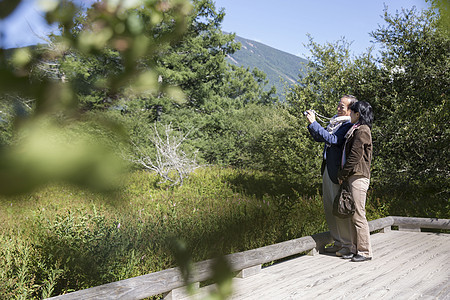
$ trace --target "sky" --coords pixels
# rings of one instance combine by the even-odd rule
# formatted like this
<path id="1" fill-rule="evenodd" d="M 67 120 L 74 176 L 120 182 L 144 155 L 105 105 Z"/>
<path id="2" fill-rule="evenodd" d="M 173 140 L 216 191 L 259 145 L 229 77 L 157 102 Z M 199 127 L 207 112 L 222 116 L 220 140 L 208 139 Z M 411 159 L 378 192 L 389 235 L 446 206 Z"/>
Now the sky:
<path id="1" fill-rule="evenodd" d="M 215 0 L 216 9 L 224 8 L 226 15 L 222 24 L 222 31 L 235 33 L 244 38 L 257 41 L 282 51 L 306 58 L 310 55 L 306 46 L 308 42 L 307 34 L 311 35 L 315 42 L 322 44 L 329 42 L 334 43 L 342 38 L 351 43 L 350 50 L 357 55 L 362 53 L 373 44 L 369 33 L 385 23 L 382 17 L 385 5 L 390 13 L 405 8 L 409 9 L 414 6 L 419 10 L 427 8 L 430 4 L 423 0 L 277 0 Z M 0 40 L 0 47 L 7 48 L 30 45 L 44 42 L 39 36 L 44 36 L 57 29 L 46 25 L 38 5 L 39 0 L 22 0 L 20 7 L 5 20 L 0 20 L 0 27 L 4 35 Z M 93 2 L 92 0 L 80 0 L 76 2 L 88 4 Z"/>
<path id="2" fill-rule="evenodd" d="M 216 9 L 224 7 L 226 15 L 222 24 L 223 31 L 236 33 L 238 36 L 257 41 L 280 50 L 305 58 L 309 55 L 309 51 L 305 46 L 309 41 L 307 34 L 311 35 L 315 42 L 322 44 L 329 42 L 333 43 L 344 37 L 348 42 L 352 42 L 350 49 L 356 55 L 362 53 L 373 44 L 369 33 L 384 24 L 383 16 L 385 4 L 388 8 L 388 12 L 394 13 L 403 8 L 411 9 L 414 5 L 418 10 L 428 8 L 429 4 L 423 0 L 280 0 L 276 1 L 262 0 L 216 0 Z"/>

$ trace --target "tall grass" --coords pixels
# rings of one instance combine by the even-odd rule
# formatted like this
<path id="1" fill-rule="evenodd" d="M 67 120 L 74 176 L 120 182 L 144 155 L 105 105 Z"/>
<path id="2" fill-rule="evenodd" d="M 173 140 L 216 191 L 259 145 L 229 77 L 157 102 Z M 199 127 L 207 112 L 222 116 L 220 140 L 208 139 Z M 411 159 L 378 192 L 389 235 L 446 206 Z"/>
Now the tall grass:
<path id="1" fill-rule="evenodd" d="M 327 230 L 324 218 L 320 194 L 306 195 L 298 184 L 293 184 L 267 173 L 214 167 L 197 170 L 182 187 L 174 188 L 158 185 L 159 180 L 155 175 L 142 171 L 132 172 L 122 188 L 112 195 L 96 194 L 68 186 L 53 185 L 32 193 L 18 197 L 0 199 L 1 232 L 0 237 L 0 298 L 43 298 L 165 269 L 176 265 L 173 253 L 173 241 L 183 241 L 192 260 L 199 261 L 219 255 L 242 251 Z"/>

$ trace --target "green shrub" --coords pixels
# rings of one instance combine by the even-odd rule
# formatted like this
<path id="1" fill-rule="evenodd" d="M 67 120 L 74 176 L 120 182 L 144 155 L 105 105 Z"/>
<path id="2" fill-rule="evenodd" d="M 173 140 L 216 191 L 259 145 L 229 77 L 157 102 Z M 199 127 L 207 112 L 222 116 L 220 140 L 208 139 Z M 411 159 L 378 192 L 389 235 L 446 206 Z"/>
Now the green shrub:
<path id="1" fill-rule="evenodd" d="M 30 297 L 34 288 L 36 268 L 33 259 L 35 252 L 31 244 L 24 239 L 12 232 L 1 232 L 0 237 L 0 294 L 2 298 L 11 298 L 26 299 Z"/>

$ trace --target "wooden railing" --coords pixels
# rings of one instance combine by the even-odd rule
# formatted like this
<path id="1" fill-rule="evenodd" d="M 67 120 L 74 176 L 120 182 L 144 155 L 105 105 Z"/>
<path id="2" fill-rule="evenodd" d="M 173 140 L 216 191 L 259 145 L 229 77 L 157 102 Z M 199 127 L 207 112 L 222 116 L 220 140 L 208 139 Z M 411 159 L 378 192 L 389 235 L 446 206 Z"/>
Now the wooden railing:
<path id="1" fill-rule="evenodd" d="M 186 284 L 178 267 L 165 270 L 102 285 L 50 298 L 63 300 L 80 299 L 141 299 L 155 295 L 164 294 L 167 299 L 179 298 Z M 232 254 L 225 257 L 233 271 L 239 272 L 238 277 L 244 278 L 259 272 L 263 264 L 306 252 L 311 255 L 315 254 L 332 241 L 329 231 L 259 248 Z M 371 231 L 389 232 L 394 225 L 403 231 L 419 231 L 423 228 L 450 230 L 450 219 L 400 217 L 390 216 L 368 222 Z M 193 267 L 195 273 L 189 281 L 198 283 L 212 278 L 212 266 L 214 262 L 212 259 L 195 263 Z"/>

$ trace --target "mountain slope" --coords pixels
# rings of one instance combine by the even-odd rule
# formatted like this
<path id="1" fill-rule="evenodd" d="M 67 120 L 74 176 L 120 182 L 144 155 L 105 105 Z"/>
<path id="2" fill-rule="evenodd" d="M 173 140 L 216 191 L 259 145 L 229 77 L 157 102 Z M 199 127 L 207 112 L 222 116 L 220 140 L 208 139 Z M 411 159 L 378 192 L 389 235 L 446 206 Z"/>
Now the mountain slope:
<path id="1" fill-rule="evenodd" d="M 299 57 L 276 49 L 261 43 L 236 36 L 234 40 L 241 43 L 241 49 L 230 55 L 227 58 L 230 64 L 247 67 L 251 70 L 255 67 L 267 74 L 267 78 L 269 82 L 267 89 L 274 85 L 277 90 L 277 94 L 280 98 L 280 100 L 284 100 L 285 97 L 282 95 L 284 91 L 284 80 L 289 86 L 295 83 L 299 77 L 305 74 L 307 60 L 303 59 Z"/>

